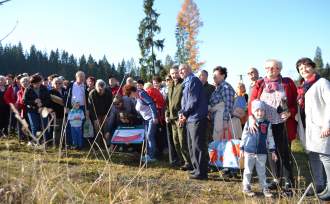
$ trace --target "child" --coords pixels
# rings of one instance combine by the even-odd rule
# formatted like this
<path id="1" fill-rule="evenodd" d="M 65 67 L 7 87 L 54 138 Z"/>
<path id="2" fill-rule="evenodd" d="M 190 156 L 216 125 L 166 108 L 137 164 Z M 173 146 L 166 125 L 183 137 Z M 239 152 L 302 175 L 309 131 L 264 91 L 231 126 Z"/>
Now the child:
<path id="1" fill-rule="evenodd" d="M 266 164 L 268 149 L 272 154 L 272 159 L 276 161 L 277 157 L 275 153 L 275 145 L 270 122 L 265 118 L 265 103 L 259 100 L 254 100 L 252 103 L 252 113 L 256 119 L 256 123 L 258 127 L 258 132 L 254 133 L 249 132 L 249 125 L 247 121 L 243 131 L 242 138 L 240 146 L 240 156 L 244 158 L 244 163 L 243 186 L 243 193 L 249 196 L 254 196 L 254 192 L 252 192 L 250 182 L 254 166 L 256 166 L 256 170 L 258 175 L 259 182 L 263 191 L 265 197 L 272 197 L 272 195 L 269 191 L 266 181 L 266 171 L 265 162 Z"/>
<path id="2" fill-rule="evenodd" d="M 83 110 L 80 109 L 80 105 L 79 101 L 75 100 L 73 100 L 73 107 L 70 111 L 68 115 L 68 119 L 70 123 L 71 129 L 71 135 L 73 143 L 73 147 L 76 149 L 81 149 L 83 146 L 83 134 L 82 125 L 84 118 L 84 114 Z"/>

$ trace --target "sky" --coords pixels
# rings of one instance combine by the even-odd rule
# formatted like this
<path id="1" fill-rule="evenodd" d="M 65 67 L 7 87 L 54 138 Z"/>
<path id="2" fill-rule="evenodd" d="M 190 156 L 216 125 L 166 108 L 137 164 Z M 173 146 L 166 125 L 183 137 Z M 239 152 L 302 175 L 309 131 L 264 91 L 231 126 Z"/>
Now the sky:
<path id="1" fill-rule="evenodd" d="M 246 75 L 248 68 L 252 66 L 258 68 L 262 77 L 264 73 L 264 62 L 268 59 L 273 58 L 281 60 L 283 64 L 282 75 L 297 79 L 298 75 L 295 68 L 295 62 L 302 57 L 314 57 L 317 45 L 321 48 L 324 63 L 330 62 L 330 45 L 329 41 L 330 31 L 330 0 L 242 0 L 195 0 L 200 11 L 200 16 L 203 23 L 198 36 L 200 52 L 199 59 L 206 62 L 203 68 L 211 72 L 214 67 L 218 65 L 228 67 L 228 80 L 234 87 L 239 79 L 239 74 L 243 75 L 244 82 L 249 83 Z M 49 52 L 53 49 L 65 50 L 79 58 L 82 54 L 91 55 L 98 60 L 105 55 L 109 61 L 116 64 L 124 58 L 128 60 L 133 57 L 137 63 L 140 53 L 137 40 L 139 23 L 144 16 L 142 0 L 11 0 L 0 7 L 0 38 L 6 35 L 18 21 L 17 29 L 1 43 L 4 45 L 22 43 L 25 50 L 28 50 L 33 43 L 39 49 Z M 176 48 L 175 35 L 176 17 L 184 0 L 155 0 L 154 8 L 160 13 L 159 22 L 162 31 L 158 36 L 165 39 L 165 47 L 162 53 L 157 54 L 164 60 L 166 55 L 175 56 Z M 213 81 L 211 76 L 208 81 Z"/>

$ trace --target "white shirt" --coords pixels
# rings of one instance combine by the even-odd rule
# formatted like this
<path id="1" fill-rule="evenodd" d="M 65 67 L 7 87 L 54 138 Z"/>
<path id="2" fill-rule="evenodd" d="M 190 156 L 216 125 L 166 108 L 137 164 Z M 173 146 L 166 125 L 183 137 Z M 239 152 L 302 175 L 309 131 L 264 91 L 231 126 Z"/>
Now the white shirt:
<path id="1" fill-rule="evenodd" d="M 72 100 L 79 101 L 80 105 L 81 106 L 85 105 L 85 86 L 82 82 L 80 85 L 76 82 L 73 83 L 72 92 L 72 96 L 71 103 L 74 101 Z"/>

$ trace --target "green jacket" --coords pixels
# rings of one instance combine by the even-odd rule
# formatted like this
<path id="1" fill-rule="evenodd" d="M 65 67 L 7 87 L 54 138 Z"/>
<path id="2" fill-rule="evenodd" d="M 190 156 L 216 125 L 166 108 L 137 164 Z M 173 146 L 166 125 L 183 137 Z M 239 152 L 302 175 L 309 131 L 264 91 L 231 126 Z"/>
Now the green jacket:
<path id="1" fill-rule="evenodd" d="M 178 112 L 180 111 L 181 107 L 181 101 L 183 94 L 183 89 L 182 82 L 181 80 L 175 85 L 174 83 L 168 87 L 168 92 L 166 100 L 166 113 L 165 111 L 166 117 L 167 117 L 172 120 L 174 120 L 178 119 Z"/>

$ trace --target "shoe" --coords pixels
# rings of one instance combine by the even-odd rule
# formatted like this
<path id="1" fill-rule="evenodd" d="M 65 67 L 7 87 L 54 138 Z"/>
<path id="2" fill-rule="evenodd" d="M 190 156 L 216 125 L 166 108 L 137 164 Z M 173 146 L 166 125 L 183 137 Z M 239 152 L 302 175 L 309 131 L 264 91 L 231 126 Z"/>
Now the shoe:
<path id="1" fill-rule="evenodd" d="M 268 189 L 270 190 L 274 190 L 278 188 L 279 186 L 279 182 L 277 180 L 273 180 L 273 182 L 272 180 L 270 184 L 269 182 Z"/>
<path id="2" fill-rule="evenodd" d="M 270 189 L 265 189 L 264 188 L 263 193 L 266 198 L 272 198 L 273 196 L 273 194 L 268 190 Z"/>
<path id="3" fill-rule="evenodd" d="M 244 192 L 242 193 L 249 197 L 253 197 L 255 194 L 251 189 L 251 187 L 247 186 L 249 187 L 245 187 L 242 192 Z"/>
<path id="4" fill-rule="evenodd" d="M 328 188 L 324 188 L 326 189 L 319 194 L 318 195 L 319 199 L 321 199 L 323 201 L 330 201 L 330 192 Z"/>
<path id="5" fill-rule="evenodd" d="M 206 180 L 209 178 L 207 176 L 193 175 L 189 176 L 189 179 L 202 180 Z"/>
<path id="6" fill-rule="evenodd" d="M 184 171 L 193 170 L 192 166 L 190 164 L 186 164 L 182 166 L 181 165 L 180 170 Z"/>
<path id="7" fill-rule="evenodd" d="M 152 163 L 150 162 L 154 162 L 157 160 L 152 158 L 148 155 L 144 155 L 146 156 L 142 157 L 142 161 L 147 163 L 149 162 Z"/>
<path id="8" fill-rule="evenodd" d="M 190 172 L 189 170 L 189 174 L 194 175 L 195 174 L 195 170 L 191 170 Z"/>

